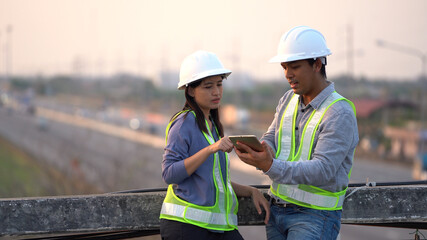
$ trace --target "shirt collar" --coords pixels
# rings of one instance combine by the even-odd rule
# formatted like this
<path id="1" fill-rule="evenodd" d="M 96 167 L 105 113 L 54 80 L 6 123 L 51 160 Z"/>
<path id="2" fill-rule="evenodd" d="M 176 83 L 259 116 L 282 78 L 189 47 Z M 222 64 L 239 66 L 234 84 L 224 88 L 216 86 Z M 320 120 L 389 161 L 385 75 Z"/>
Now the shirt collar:
<path id="1" fill-rule="evenodd" d="M 317 110 L 320 106 L 326 99 L 327 97 L 335 91 L 334 83 L 329 81 L 328 80 L 329 85 L 318 94 L 308 105 L 310 105 L 315 109 Z"/>

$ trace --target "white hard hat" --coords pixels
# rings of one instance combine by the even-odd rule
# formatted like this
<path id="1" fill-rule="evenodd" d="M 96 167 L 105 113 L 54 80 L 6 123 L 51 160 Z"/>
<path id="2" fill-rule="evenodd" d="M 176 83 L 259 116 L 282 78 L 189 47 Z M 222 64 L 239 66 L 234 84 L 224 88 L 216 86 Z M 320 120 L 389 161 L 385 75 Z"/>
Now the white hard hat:
<path id="1" fill-rule="evenodd" d="M 218 75 L 225 75 L 226 78 L 231 74 L 230 70 L 224 68 L 217 56 L 213 53 L 205 51 L 197 51 L 192 54 L 186 57 L 183 61 L 181 65 L 180 72 L 180 80 L 178 84 L 178 89 L 182 90 L 191 83 L 206 77 Z"/>
<path id="2" fill-rule="evenodd" d="M 324 36 L 318 31 L 309 27 L 305 26 L 298 26 L 293 28 L 284 34 L 282 36 L 279 43 L 277 56 L 271 58 L 269 62 L 273 63 L 282 62 L 287 62 L 320 57 L 325 57 L 331 54 L 330 50 L 327 46 Z"/>

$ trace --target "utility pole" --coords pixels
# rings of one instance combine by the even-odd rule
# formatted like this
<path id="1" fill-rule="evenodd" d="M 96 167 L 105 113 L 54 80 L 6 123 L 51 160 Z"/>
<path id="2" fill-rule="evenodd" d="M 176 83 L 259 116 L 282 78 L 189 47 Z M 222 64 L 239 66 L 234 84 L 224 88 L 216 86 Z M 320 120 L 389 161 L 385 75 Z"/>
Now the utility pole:
<path id="1" fill-rule="evenodd" d="M 10 86 L 11 77 L 12 73 L 12 35 L 13 29 L 12 25 L 8 25 L 6 29 L 7 36 L 7 43 L 5 51 L 6 56 L 5 63 L 5 69 L 6 85 Z"/>
<path id="2" fill-rule="evenodd" d="M 2 47 L 1 34 L 1 30 L 0 33 L 0 82 L 2 79 L 2 59 L 3 61 L 2 56 L 2 51 L 3 53 L 2 49 L 3 51 Z M 1 89 L 3 86 L 0 86 Z"/>
<path id="3" fill-rule="evenodd" d="M 348 47 L 347 56 L 347 64 L 348 72 L 350 79 L 353 79 L 354 65 L 354 55 L 353 36 L 353 28 L 351 24 L 348 24 L 347 27 L 347 43 Z"/>
<path id="4" fill-rule="evenodd" d="M 421 73 L 422 79 L 423 81 L 426 77 L 427 59 L 427 53 L 425 53 L 420 50 L 405 46 L 396 44 L 394 43 L 387 42 L 383 40 L 377 40 L 377 46 L 386 48 L 403 53 L 417 57 L 421 60 Z"/>
<path id="5" fill-rule="evenodd" d="M 334 53 L 334 56 L 335 62 L 338 58 L 339 60 L 344 59 L 343 64 L 345 61 L 346 65 L 346 74 L 350 79 L 354 79 L 355 58 L 363 56 L 363 49 L 355 49 L 354 42 L 354 28 L 352 23 L 348 23 L 341 29 L 340 27 L 339 31 L 338 38 L 343 38 L 345 43 L 342 47 L 346 49 L 345 50 L 338 53 Z"/>
<path id="6" fill-rule="evenodd" d="M 232 47 L 232 51 L 231 56 L 233 71 L 235 72 L 233 76 L 234 82 L 241 86 L 243 82 L 242 75 L 243 73 L 241 72 L 240 65 L 240 38 L 233 37 Z M 241 87 L 240 87 L 238 91 L 237 90 L 238 94 L 233 94 L 233 103 L 240 107 L 241 106 L 241 102 L 242 96 L 241 97 L 242 89 L 246 89 Z"/>

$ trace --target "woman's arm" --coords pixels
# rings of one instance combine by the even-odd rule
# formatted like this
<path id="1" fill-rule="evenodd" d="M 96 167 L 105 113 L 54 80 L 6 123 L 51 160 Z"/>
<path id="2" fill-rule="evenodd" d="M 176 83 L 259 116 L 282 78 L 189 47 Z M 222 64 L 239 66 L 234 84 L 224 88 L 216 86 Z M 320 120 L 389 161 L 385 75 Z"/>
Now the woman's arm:
<path id="1" fill-rule="evenodd" d="M 234 182 L 231 182 L 233 188 L 235 192 L 238 197 L 251 197 L 255 206 L 257 210 L 258 214 L 262 214 L 261 206 L 263 207 L 266 212 L 264 223 L 267 224 L 270 216 L 270 208 L 269 203 L 261 192 L 257 189 L 253 187 L 245 185 L 241 185 Z"/>
<path id="2" fill-rule="evenodd" d="M 232 151 L 233 147 L 233 145 L 231 141 L 228 137 L 223 137 L 223 138 L 219 140 L 213 144 L 206 147 L 202 149 L 195 154 L 185 159 L 184 158 L 184 163 L 187 173 L 189 176 L 196 171 L 198 167 L 200 167 L 209 156 L 210 155 L 215 153 L 219 151 L 228 152 Z"/>

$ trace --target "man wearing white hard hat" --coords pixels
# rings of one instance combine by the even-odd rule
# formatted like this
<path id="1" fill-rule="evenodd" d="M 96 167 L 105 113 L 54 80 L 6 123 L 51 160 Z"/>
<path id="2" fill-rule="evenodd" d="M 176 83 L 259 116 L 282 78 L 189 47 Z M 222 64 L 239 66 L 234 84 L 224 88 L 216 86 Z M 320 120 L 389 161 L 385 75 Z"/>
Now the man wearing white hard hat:
<path id="1" fill-rule="evenodd" d="M 257 152 L 242 143 L 241 146 L 248 153 L 243 153 L 234 148 L 241 160 L 262 170 L 272 181 L 269 193 L 271 197 L 271 213 L 269 222 L 266 229 L 268 239 L 336 239 L 339 233 L 342 208 L 351 173 L 354 151 L 359 139 L 354 105 L 335 91 L 334 84 L 326 79 L 326 57 L 331 54 L 324 37 L 319 31 L 306 26 L 299 26 L 293 28 L 284 34 L 280 40 L 277 55 L 269 61 L 279 63 L 283 69 L 291 90 L 287 91 L 279 101 L 273 121 L 267 131 L 261 139 L 264 151 Z"/>
<path id="2" fill-rule="evenodd" d="M 252 197 L 253 202 L 260 215 L 263 207 L 266 213 L 265 224 L 269 218 L 269 204 L 260 191 L 253 187 L 238 184 L 230 181 L 228 152 L 232 151 L 233 145 L 229 137 L 224 136 L 224 131 L 221 123 L 218 109 L 221 101 L 223 89 L 223 81 L 232 72 L 225 68 L 214 53 L 203 51 L 198 51 L 185 58 L 181 65 L 178 89 L 185 91 L 186 102 L 183 109 L 172 117 L 166 131 L 166 143 L 162 166 L 162 178 L 169 185 L 167 193 L 162 206 L 160 217 L 160 228 L 161 238 L 165 240 L 182 239 L 217 239 L 232 240 L 243 239 L 237 229 L 237 218 L 238 202 L 236 196 L 245 197 Z"/>

